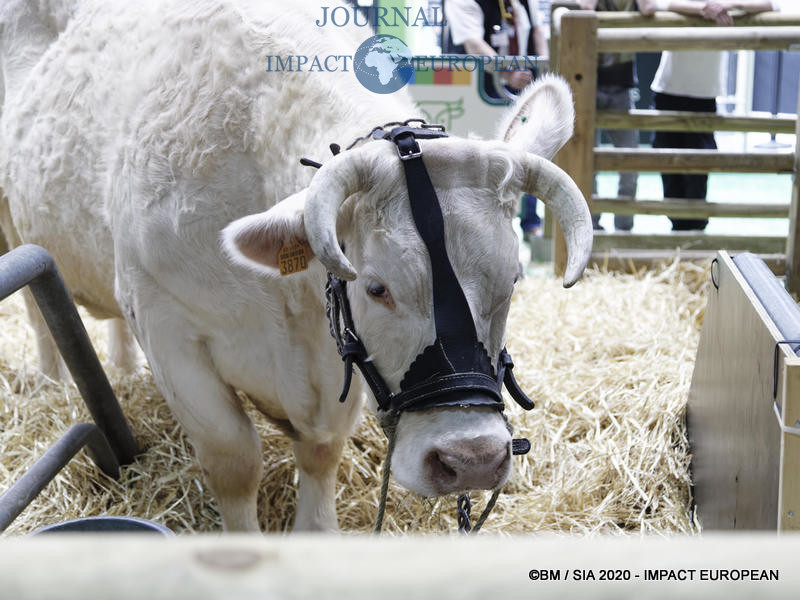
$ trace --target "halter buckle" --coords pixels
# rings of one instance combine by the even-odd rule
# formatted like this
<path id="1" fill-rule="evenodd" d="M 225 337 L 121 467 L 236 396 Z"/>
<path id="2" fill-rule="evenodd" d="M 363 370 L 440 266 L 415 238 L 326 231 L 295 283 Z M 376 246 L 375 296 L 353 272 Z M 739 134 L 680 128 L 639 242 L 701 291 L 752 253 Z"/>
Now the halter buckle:
<path id="1" fill-rule="evenodd" d="M 402 161 L 406 161 L 422 157 L 422 153 L 412 128 L 408 127 L 399 127 L 392 130 L 390 137 L 395 144 L 398 152 L 399 157 Z"/>

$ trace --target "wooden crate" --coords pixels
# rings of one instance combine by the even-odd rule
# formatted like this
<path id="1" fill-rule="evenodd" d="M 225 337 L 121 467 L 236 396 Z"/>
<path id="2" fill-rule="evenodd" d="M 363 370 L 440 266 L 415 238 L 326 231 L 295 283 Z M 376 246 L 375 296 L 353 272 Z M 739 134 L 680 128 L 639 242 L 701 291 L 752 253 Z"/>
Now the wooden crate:
<path id="1" fill-rule="evenodd" d="M 692 465 L 696 510 L 703 529 L 800 530 L 800 428 L 800 359 L 787 344 L 776 345 L 783 336 L 738 268 L 726 252 L 719 252 L 712 268 L 712 285 L 703 327 L 689 396 L 688 429 L 693 454 Z M 777 358 L 777 397 L 773 400 L 773 368 Z"/>

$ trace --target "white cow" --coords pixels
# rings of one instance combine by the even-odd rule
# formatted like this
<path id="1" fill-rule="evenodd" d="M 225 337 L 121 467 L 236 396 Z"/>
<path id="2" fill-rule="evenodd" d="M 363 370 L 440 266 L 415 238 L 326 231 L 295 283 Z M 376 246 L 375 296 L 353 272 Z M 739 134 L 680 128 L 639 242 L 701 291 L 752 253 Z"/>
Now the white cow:
<path id="1" fill-rule="evenodd" d="M 195 448 L 228 530 L 258 530 L 256 499 L 262 464 L 260 441 L 234 390 L 242 390 L 292 437 L 300 476 L 295 529 L 336 529 L 334 478 L 344 442 L 360 419 L 362 390 L 356 383 L 344 405 L 337 402 L 344 375 L 325 317 L 324 289 L 327 270 L 350 281 L 348 292 L 358 331 L 390 389 L 395 392 L 411 362 L 434 338 L 429 259 L 411 219 L 403 173 L 394 145 L 387 141 L 366 141 L 330 160 L 318 171 L 298 164 L 301 156 L 325 160 L 331 141 L 345 145 L 374 126 L 415 116 L 413 104 L 403 91 L 381 97 L 362 88 L 351 72 L 266 72 L 265 55 L 352 55 L 369 31 L 315 27 L 320 5 L 303 1 L 290 5 L 252 0 L 6 0 L 0 10 L 0 47 L 5 91 L 0 128 L 0 186 L 5 192 L 0 222 L 12 245 L 37 242 L 52 251 L 74 297 L 99 315 L 127 320 L 145 354 L 158 385 Z M 575 183 L 546 160 L 571 136 L 573 115 L 569 90 L 562 80 L 547 78 L 527 91 L 501 124 L 498 142 L 451 138 L 420 142 L 444 214 L 448 255 L 468 301 L 479 338 L 494 361 L 503 346 L 509 301 L 519 269 L 512 219 L 522 192 L 533 192 L 550 205 L 565 230 L 570 258 L 565 284 L 572 284 L 581 274 L 591 248 L 591 220 Z M 470 488 L 496 488 L 508 478 L 510 438 L 503 414 L 491 408 L 453 408 L 404 413 L 398 424 L 393 473 L 399 482 L 424 496 Z M 291 239 L 299 240 L 314 259 L 302 273 L 280 278 L 276 271 L 278 248 Z"/>

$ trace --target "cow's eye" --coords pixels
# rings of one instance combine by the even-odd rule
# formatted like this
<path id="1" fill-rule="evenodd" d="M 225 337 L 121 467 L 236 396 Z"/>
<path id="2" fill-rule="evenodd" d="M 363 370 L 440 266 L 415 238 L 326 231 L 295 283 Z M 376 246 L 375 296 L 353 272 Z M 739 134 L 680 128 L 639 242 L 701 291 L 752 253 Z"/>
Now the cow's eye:
<path id="1" fill-rule="evenodd" d="M 366 288 L 367 293 L 375 300 L 386 306 L 388 309 L 395 309 L 395 303 L 391 293 L 389 291 L 384 285 L 374 282 L 370 282 Z"/>
<path id="2" fill-rule="evenodd" d="M 372 283 L 367 287 L 368 294 L 374 297 L 379 298 L 384 298 L 388 293 L 386 289 L 383 285 L 376 283 Z"/>

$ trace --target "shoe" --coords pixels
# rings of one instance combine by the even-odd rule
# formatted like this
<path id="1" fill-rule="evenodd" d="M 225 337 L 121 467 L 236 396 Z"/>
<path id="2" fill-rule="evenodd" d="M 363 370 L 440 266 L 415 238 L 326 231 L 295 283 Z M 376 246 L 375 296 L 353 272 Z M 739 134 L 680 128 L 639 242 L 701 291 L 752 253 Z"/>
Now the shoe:
<path id="1" fill-rule="evenodd" d="M 631 232 L 633 225 L 633 215 L 615 215 L 614 222 L 615 230 L 621 232 Z"/>
<path id="2" fill-rule="evenodd" d="M 523 241 L 530 244 L 533 237 L 538 238 L 542 236 L 542 229 L 539 225 L 527 231 L 523 232 Z"/>
<path id="3" fill-rule="evenodd" d="M 672 231 L 704 231 L 708 223 L 708 219 L 671 219 L 672 223 Z"/>

